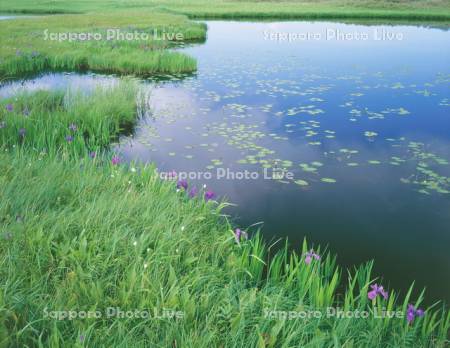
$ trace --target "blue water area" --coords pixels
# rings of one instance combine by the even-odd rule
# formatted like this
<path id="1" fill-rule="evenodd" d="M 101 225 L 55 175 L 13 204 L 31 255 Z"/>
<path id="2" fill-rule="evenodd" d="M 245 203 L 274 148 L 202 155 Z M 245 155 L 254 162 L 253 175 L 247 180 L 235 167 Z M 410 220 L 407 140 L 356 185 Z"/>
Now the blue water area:
<path id="1" fill-rule="evenodd" d="M 16 19 L 29 18 L 36 17 L 36 15 L 31 16 L 23 15 L 16 15 L 4 14 L 0 14 L 0 20 L 9 20 Z"/>
<path id="2" fill-rule="evenodd" d="M 260 229 L 268 242 L 287 237 L 293 249 L 299 249 L 304 238 L 315 245 L 322 245 L 338 255 L 338 264 L 349 268 L 375 259 L 375 276 L 381 277 L 384 285 L 405 292 L 414 280 L 418 291 L 426 286 L 428 301 L 443 299 L 450 302 L 450 125 L 450 34 L 448 28 L 406 25 L 371 25 L 324 22 L 271 22 L 257 23 L 212 21 L 208 23 L 208 38 L 204 44 L 187 47 L 182 50 L 198 60 L 198 71 L 192 76 L 169 76 L 143 80 L 144 101 L 140 108 L 140 121 L 133 135 L 122 137 L 114 149 L 129 161 L 155 162 L 160 172 L 174 171 L 191 176 L 188 183 L 200 189 L 204 185 L 235 205 L 225 210 L 237 224 L 253 233 Z M 64 88 L 69 85 L 88 90 L 97 84 L 115 83 L 116 77 L 70 74 L 47 74 L 33 80 L 7 84 L 0 89 L 0 96 L 8 96 L 21 89 Z"/>

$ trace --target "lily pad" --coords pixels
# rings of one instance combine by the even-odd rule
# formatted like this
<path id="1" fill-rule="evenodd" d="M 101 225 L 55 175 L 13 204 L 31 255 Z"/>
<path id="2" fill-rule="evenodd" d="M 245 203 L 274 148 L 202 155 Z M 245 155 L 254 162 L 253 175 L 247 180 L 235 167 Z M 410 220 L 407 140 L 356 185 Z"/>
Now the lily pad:
<path id="1" fill-rule="evenodd" d="M 337 181 L 335 179 L 331 178 L 324 177 L 326 178 L 321 178 L 321 181 L 327 183 L 336 183 Z"/>

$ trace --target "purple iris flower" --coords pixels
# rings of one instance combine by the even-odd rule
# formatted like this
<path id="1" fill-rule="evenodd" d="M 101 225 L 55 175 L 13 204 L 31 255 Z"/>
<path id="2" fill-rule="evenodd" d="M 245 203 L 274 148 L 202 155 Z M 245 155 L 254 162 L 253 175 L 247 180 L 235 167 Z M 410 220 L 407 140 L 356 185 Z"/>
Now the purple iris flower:
<path id="1" fill-rule="evenodd" d="M 26 133 L 26 129 L 24 128 L 20 128 L 18 132 L 20 137 L 25 137 Z"/>
<path id="2" fill-rule="evenodd" d="M 26 117 L 29 116 L 30 112 L 28 108 L 26 106 L 23 111 L 23 115 Z"/>
<path id="3" fill-rule="evenodd" d="M 22 51 L 20 50 L 16 50 L 16 56 L 21 56 L 22 55 Z"/>
<path id="4" fill-rule="evenodd" d="M 111 163 L 114 165 L 116 165 L 120 163 L 120 158 L 116 155 L 115 154 L 112 158 Z"/>
<path id="5" fill-rule="evenodd" d="M 7 127 L 6 126 L 6 122 L 5 121 L 1 121 L 0 124 L 0 129 Z"/>
<path id="6" fill-rule="evenodd" d="M 39 52 L 35 51 L 32 51 L 31 56 L 31 57 L 35 57 L 39 56 Z"/>
<path id="7" fill-rule="evenodd" d="M 198 191 L 196 187 L 192 187 L 189 192 L 189 196 L 190 198 L 194 198 L 197 194 Z"/>
<path id="8" fill-rule="evenodd" d="M 167 177 L 170 181 L 171 180 L 177 177 L 177 175 L 176 171 L 172 170 L 172 171 L 167 173 Z"/>
<path id="9" fill-rule="evenodd" d="M 76 124 L 72 123 L 71 123 L 68 128 L 70 128 L 68 129 L 74 132 L 77 131 L 77 127 Z"/>
<path id="10" fill-rule="evenodd" d="M 69 135 L 65 137 L 66 141 L 70 143 L 74 140 L 73 136 Z"/>
<path id="11" fill-rule="evenodd" d="M 209 190 L 207 190 L 204 195 L 206 201 L 208 201 L 214 198 L 215 197 L 215 193 L 213 191 Z"/>
<path id="12" fill-rule="evenodd" d="M 177 182 L 177 189 L 179 189 L 184 188 L 182 189 L 187 190 L 188 186 L 188 184 L 187 180 L 183 179 L 182 179 Z"/>
<path id="13" fill-rule="evenodd" d="M 14 109 L 12 104 L 7 104 L 6 107 L 7 111 L 12 112 L 13 110 Z"/>
<path id="14" fill-rule="evenodd" d="M 90 155 L 89 153 L 90 158 L 94 159 L 95 157 L 96 159 L 96 153 L 97 152 L 94 151 L 90 152 Z"/>
<path id="15" fill-rule="evenodd" d="M 80 335 L 79 338 L 80 342 L 83 342 L 85 338 L 84 335 Z"/>
<path id="16" fill-rule="evenodd" d="M 370 286 L 372 290 L 368 292 L 368 297 L 370 300 L 374 300 L 378 295 L 382 295 L 384 299 L 388 299 L 388 295 L 387 291 L 384 290 L 383 286 L 377 284 L 373 284 Z"/>
<path id="17" fill-rule="evenodd" d="M 237 244 L 239 244 L 242 238 L 246 240 L 248 239 L 248 235 L 247 232 L 241 230 L 237 228 L 236 230 L 235 228 L 235 239 Z"/>
<path id="18" fill-rule="evenodd" d="M 317 260 L 320 260 L 320 255 L 316 254 L 312 248 L 311 250 L 305 253 L 305 263 L 309 265 L 311 262 L 313 258 Z"/>
<path id="19" fill-rule="evenodd" d="M 407 319 L 408 323 L 412 323 L 413 322 L 415 317 L 421 317 L 425 314 L 424 310 L 420 309 L 421 308 L 415 309 L 415 308 L 412 304 L 408 304 L 407 313 Z"/>

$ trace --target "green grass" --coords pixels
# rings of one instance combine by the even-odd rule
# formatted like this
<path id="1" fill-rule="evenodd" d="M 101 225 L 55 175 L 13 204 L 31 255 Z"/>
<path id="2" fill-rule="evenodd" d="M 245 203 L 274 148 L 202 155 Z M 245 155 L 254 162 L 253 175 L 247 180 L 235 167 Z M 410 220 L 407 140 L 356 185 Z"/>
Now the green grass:
<path id="1" fill-rule="evenodd" d="M 351 271 L 346 278 L 334 255 L 316 248 L 323 258 L 306 265 L 303 254 L 310 248 L 305 242 L 301 251 L 288 254 L 287 247 L 268 260 L 269 249 L 257 235 L 239 245 L 234 241 L 233 227 L 221 213 L 226 203 L 205 202 L 201 195 L 189 200 L 185 193 L 176 191 L 175 183 L 159 180 L 152 166 L 113 165 L 108 146 L 122 132 L 132 128 L 136 120 L 138 88 L 132 80 L 124 80 L 116 86 L 96 90 L 86 95 L 74 91 L 22 93 L 0 102 L 0 347 L 325 347 L 442 347 L 447 346 L 450 315 L 440 304 L 427 308 L 425 316 L 408 325 L 405 318 L 381 319 L 353 319 L 319 318 L 288 320 L 270 318 L 264 315 L 266 310 L 292 311 L 313 310 L 325 311 L 328 306 L 373 312 L 375 305 L 405 313 L 408 302 L 422 307 L 423 295 L 411 298 L 412 290 L 401 296 L 389 288 L 389 300 L 378 298 L 374 304 L 367 297 L 369 285 L 374 282 L 371 262 Z M 449 21 L 449 1 L 327 1 L 313 2 L 188 1 L 63 1 L 41 2 L 20 0 L 0 3 L 0 12 L 47 13 L 81 13 L 0 22 L 0 79 L 48 70 L 90 70 L 139 75 L 195 71 L 195 59 L 171 50 L 178 44 L 167 40 L 144 44 L 133 42 L 49 42 L 43 40 L 43 31 L 103 32 L 110 27 L 142 31 L 161 30 L 184 33 L 185 42 L 205 40 L 206 26 L 191 21 L 177 12 L 193 17 L 224 18 L 319 18 L 428 19 Z M 61 320 L 45 317 L 46 312 L 67 310 L 103 311 L 108 307 L 118 307 L 124 310 L 166 308 L 184 312 L 184 319 L 130 319 L 110 318 Z"/>
<path id="2" fill-rule="evenodd" d="M 423 307 L 423 293 L 417 298 L 411 298 L 412 291 L 402 297 L 389 288 L 389 299 L 367 300 L 368 285 L 373 282 L 371 262 L 350 272 L 347 282 L 343 283 L 343 270 L 337 264 L 335 256 L 316 247 L 322 258 L 306 265 L 303 254 L 309 249 L 305 241 L 301 252 L 288 253 L 287 247 L 268 260 L 269 249 L 257 235 L 239 244 L 235 242 L 231 224 L 220 212 L 227 205 L 203 200 L 202 195 L 190 200 L 184 191 L 176 192 L 175 182 L 159 180 L 152 165 L 113 165 L 110 152 L 100 150 L 94 159 L 88 155 L 93 145 L 102 146 L 121 131 L 120 124 L 133 122 L 136 116 L 134 100 L 139 92 L 130 81 L 124 81 L 118 86 L 86 95 L 40 91 L 1 102 L 0 122 L 6 120 L 6 127 L 0 128 L 0 286 L 0 347 L 221 347 L 430 347 L 445 347 L 450 326 L 450 315 L 440 304 L 428 308 L 425 316 L 408 325 L 405 318 L 383 319 L 355 319 L 319 318 L 287 320 L 266 316 L 267 311 L 325 311 L 329 305 L 347 310 L 373 311 L 376 306 L 405 313 L 408 302 Z M 107 318 L 103 312 L 109 307 L 118 307 L 122 310 L 169 309 L 183 312 L 183 319 L 148 319 Z M 46 316 L 50 311 L 102 311 L 102 318 L 59 320 Z M 71 122 L 76 122 L 75 140 L 68 144 L 64 137 Z M 24 126 L 30 129 L 24 139 L 17 135 L 17 128 Z M 5 109 L 10 102 L 14 108 L 11 112 Z M 28 119 L 22 114 L 25 107 L 29 112 Z"/>
<path id="3" fill-rule="evenodd" d="M 0 77 L 6 79 L 47 70 L 87 70 L 110 73 L 141 75 L 149 75 L 159 73 L 183 73 L 196 71 L 196 61 L 187 55 L 174 51 L 178 43 L 175 37 L 162 37 L 162 33 L 178 34 L 183 42 L 193 42 L 205 40 L 206 34 L 206 25 L 189 21 L 183 16 L 178 15 L 132 12 L 120 13 L 116 12 L 107 14 L 61 15 L 2 21 L 0 32 L 2 43 L 0 47 Z M 135 31 L 148 34 L 150 40 L 119 41 L 115 40 L 63 41 L 50 40 L 50 35 L 61 33 L 97 33 L 106 39 L 106 30 L 119 28 L 122 33 Z M 153 39 L 155 30 L 159 37 Z"/>
<path id="4" fill-rule="evenodd" d="M 131 80 L 123 80 L 119 84 L 106 88 L 99 87 L 89 94 L 76 90 L 68 91 L 67 93 L 42 91 L 35 93 L 22 92 L 9 99 L 5 99 L 0 102 L 0 122 L 2 122 L 0 136 L 0 143 L 8 147 L 21 146 L 31 152 L 38 149 L 54 156 L 62 152 L 67 153 L 74 157 L 83 156 L 93 151 L 102 151 L 113 141 L 122 130 L 131 130 L 136 120 L 136 104 L 137 84 Z"/>
<path id="5" fill-rule="evenodd" d="M 392 19 L 429 20 L 437 20 L 450 21 L 450 2 L 446 0 L 384 0 L 380 1 L 372 0 L 321 0 L 317 1 L 305 0 L 268 1 L 248 0 L 215 0 L 211 1 L 201 0 L 139 0 L 131 2 L 123 0 L 108 1 L 104 0 L 89 1 L 85 0 L 72 1 L 64 0 L 58 0 L 50 2 L 36 2 L 28 0 L 18 0 L 0 5 L 0 12 L 39 13 L 74 13 L 123 10 L 127 9 L 152 10 L 165 10 L 178 13 L 182 13 L 197 18 L 250 18 L 254 19 L 265 18 L 338 18 Z"/>
<path id="6" fill-rule="evenodd" d="M 314 2 L 310 1 L 215 1 L 214 6 L 208 5 L 206 1 L 200 0 L 191 2 L 180 0 L 170 1 L 152 1 L 160 7 L 175 13 L 183 13 L 192 18 L 251 19 L 375 19 L 408 20 L 431 20 L 450 21 L 450 1 L 372 1 L 368 0 L 360 1 L 336 0 Z"/>

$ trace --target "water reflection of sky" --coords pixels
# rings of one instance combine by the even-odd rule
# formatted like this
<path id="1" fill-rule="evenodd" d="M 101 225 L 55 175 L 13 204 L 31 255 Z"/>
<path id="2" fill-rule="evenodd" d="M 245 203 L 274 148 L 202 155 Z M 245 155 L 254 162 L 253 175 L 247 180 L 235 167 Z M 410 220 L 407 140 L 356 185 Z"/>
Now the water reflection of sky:
<path id="1" fill-rule="evenodd" d="M 305 186 L 271 180 L 199 180 L 192 183 L 200 186 L 205 183 L 237 206 L 227 210 L 244 227 L 263 220 L 263 231 L 268 239 L 287 236 L 296 248 L 305 236 L 312 242 L 325 245 L 338 254 L 340 265 L 351 266 L 375 258 L 376 273 L 385 277 L 385 282 L 404 290 L 415 279 L 419 288 L 427 286 L 429 298 L 450 300 L 450 259 L 447 248 L 450 240 L 450 196 L 413 181 L 438 180 L 423 177 L 423 170 L 432 169 L 441 179 L 450 177 L 449 165 L 437 164 L 437 160 L 450 160 L 450 96 L 449 89 L 450 33 L 446 30 L 408 26 L 369 26 L 319 22 L 247 23 L 246 22 L 208 22 L 207 44 L 189 47 L 185 51 L 198 59 L 198 74 L 176 82 L 147 82 L 149 108 L 132 138 L 123 137 L 120 150 L 125 158 L 146 162 L 154 161 L 160 170 L 215 172 L 219 166 L 233 171 L 252 170 L 262 175 L 262 163 L 238 163 L 261 150 L 271 152 L 260 158 L 270 162 L 270 168 L 293 164 L 286 169 L 309 184 Z M 325 33 L 327 29 L 372 35 L 374 30 L 404 35 L 402 41 L 344 41 L 328 40 L 293 42 L 278 42 L 264 39 L 264 32 L 289 33 Z M 50 74 L 24 83 L 27 89 L 76 87 L 89 90 L 95 84 L 113 84 L 115 78 L 85 75 Z M 0 96 L 9 95 L 21 86 L 16 82 L 0 89 Z M 322 178 L 332 178 L 336 183 L 323 183 Z M 377 135 L 367 137 L 366 131 Z"/>
<path id="2" fill-rule="evenodd" d="M 21 15 L 0 15 L 0 20 L 9 20 L 16 19 L 21 18 L 19 19 L 26 18 L 32 18 L 37 16 Z"/>
<path id="3" fill-rule="evenodd" d="M 16 93 L 20 93 L 24 91 L 31 92 L 42 90 L 65 90 L 68 88 L 81 91 L 91 91 L 97 87 L 108 85 L 112 86 L 117 82 L 115 77 L 111 76 L 105 76 L 93 74 L 82 75 L 70 73 L 48 73 L 33 79 L 28 79 L 16 81 L 7 81 L 0 87 L 0 97 L 8 97 L 12 96 Z"/>

